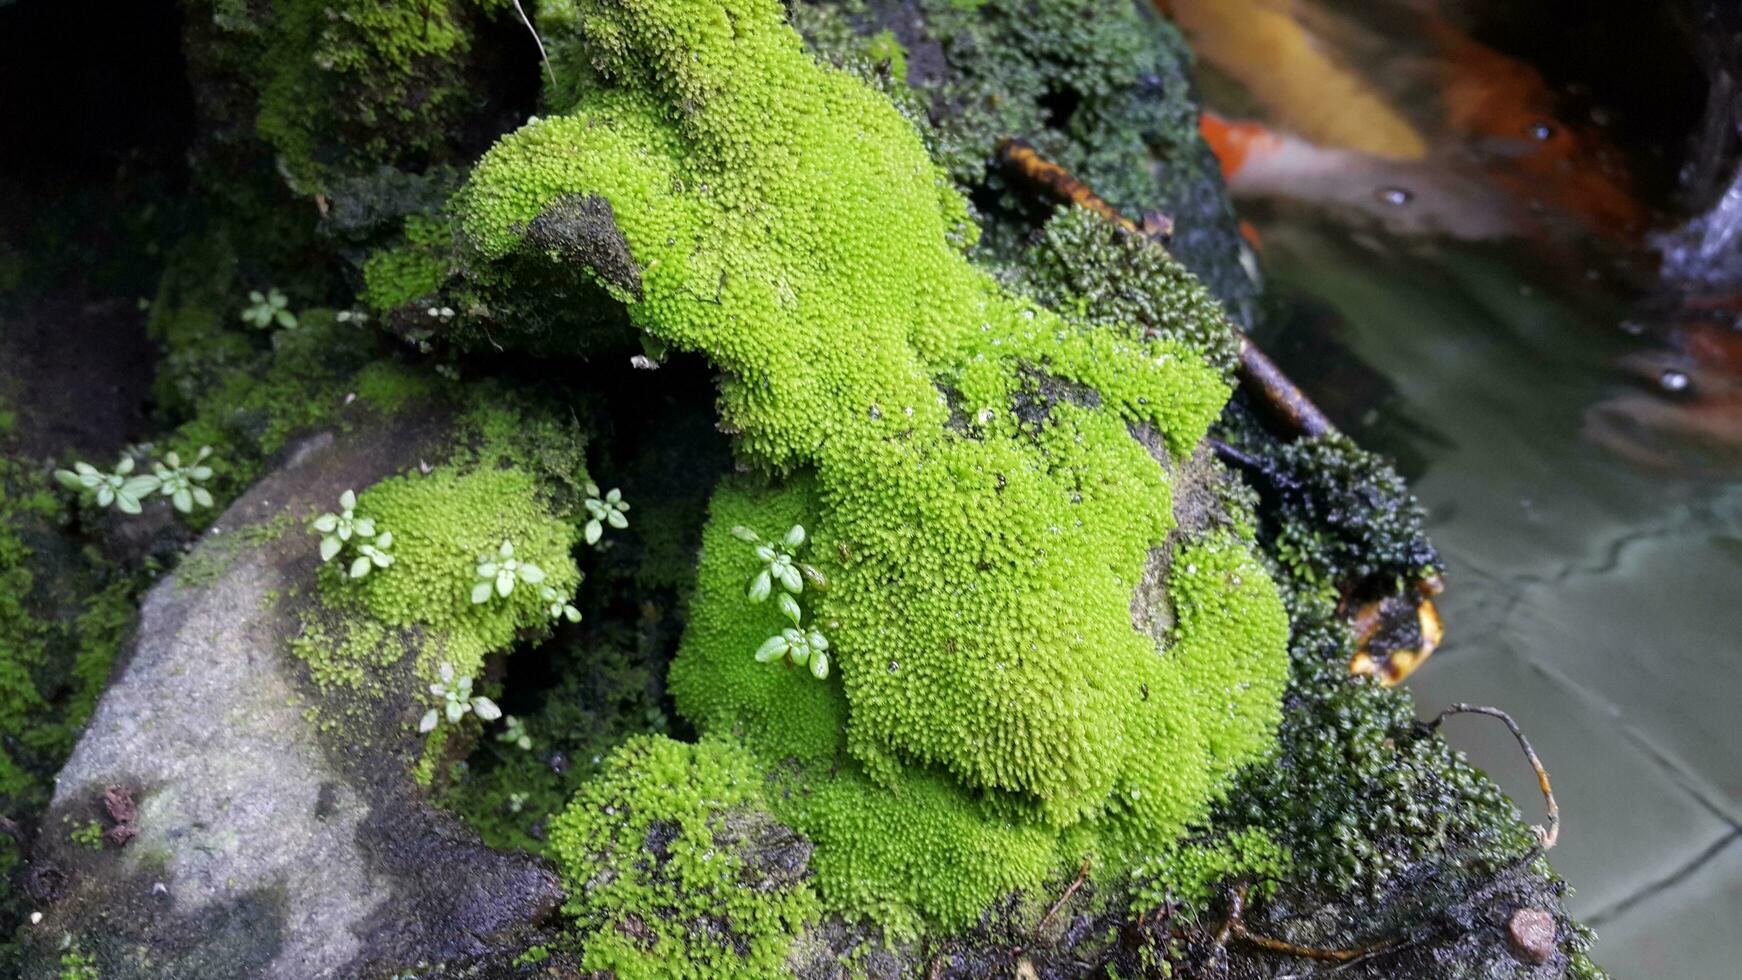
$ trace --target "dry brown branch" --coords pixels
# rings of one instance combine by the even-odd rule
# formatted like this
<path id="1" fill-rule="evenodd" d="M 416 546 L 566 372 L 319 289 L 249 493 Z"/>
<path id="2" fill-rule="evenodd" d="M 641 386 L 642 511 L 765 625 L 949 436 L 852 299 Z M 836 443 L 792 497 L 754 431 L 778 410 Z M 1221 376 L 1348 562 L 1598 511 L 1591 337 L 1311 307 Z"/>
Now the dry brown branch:
<path id="1" fill-rule="evenodd" d="M 1511 716 L 1499 708 L 1463 703 L 1455 703 L 1441 712 L 1427 726 L 1428 731 L 1437 730 L 1445 718 L 1457 714 L 1480 714 L 1498 719 L 1507 727 L 1531 765 L 1546 803 L 1547 825 L 1532 827 L 1544 852 L 1554 847 L 1558 839 L 1560 823 L 1559 807 L 1553 793 L 1549 775 L 1528 739 Z"/>

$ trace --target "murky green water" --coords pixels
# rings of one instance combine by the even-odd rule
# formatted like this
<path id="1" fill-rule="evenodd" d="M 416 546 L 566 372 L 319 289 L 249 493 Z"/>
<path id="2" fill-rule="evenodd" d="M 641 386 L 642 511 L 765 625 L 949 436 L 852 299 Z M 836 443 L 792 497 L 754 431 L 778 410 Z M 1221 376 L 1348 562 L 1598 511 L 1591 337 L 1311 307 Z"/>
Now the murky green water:
<path id="1" fill-rule="evenodd" d="M 1366 404 L 1342 422 L 1367 445 L 1400 458 L 1431 515 L 1429 529 L 1447 559 L 1446 644 L 1409 682 L 1424 716 L 1456 700 L 1498 705 L 1518 717 L 1552 773 L 1565 821 L 1553 863 L 1577 890 L 1571 907 L 1599 930 L 1598 960 L 1624 978 L 1728 978 L 1742 971 L 1742 739 L 1742 482 L 1641 472 L 1582 435 L 1585 410 L 1623 383 L 1612 359 L 1642 343 L 1622 332 L 1588 285 L 1528 281 L 1530 264 L 1485 247 L 1388 243 L 1299 222 L 1262 227 L 1271 285 L 1307 293 L 1340 314 L 1339 339 L 1395 391 L 1325 394 L 1324 401 Z M 1532 822 L 1542 819 L 1535 783 L 1510 738 L 1493 722 L 1463 716 L 1448 722 L 1448 737 L 1504 784 Z"/>

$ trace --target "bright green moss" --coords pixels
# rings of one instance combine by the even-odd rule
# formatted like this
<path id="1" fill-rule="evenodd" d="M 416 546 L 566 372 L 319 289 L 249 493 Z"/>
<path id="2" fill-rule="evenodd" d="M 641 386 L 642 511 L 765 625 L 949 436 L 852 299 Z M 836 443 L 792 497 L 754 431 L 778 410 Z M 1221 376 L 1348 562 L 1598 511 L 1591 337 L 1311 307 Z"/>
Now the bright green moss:
<path id="1" fill-rule="evenodd" d="M 966 924 L 985 901 L 1045 873 L 1061 829 L 1088 819 L 1105 834 L 1072 842 L 1114 850 L 1172 838 L 1268 740 L 1282 682 L 1285 620 L 1265 574 L 1235 540 L 1207 541 L 1177 563 L 1181 629 L 1165 652 L 1132 625 L 1131 594 L 1174 525 L 1167 472 L 1129 432 L 1135 423 L 1154 427 L 1175 457 L 1194 448 L 1229 394 L 1221 374 L 1180 339 L 1145 339 L 1140 327 L 1077 324 L 1009 295 L 961 254 L 973 236 L 964 204 L 901 115 L 852 76 L 816 65 L 771 1 L 739 0 L 720 5 L 637 0 L 576 8 L 597 69 L 611 86 L 585 95 L 570 114 L 535 122 L 497 144 L 455 203 L 464 242 L 483 263 L 516 255 L 525 228 L 550 207 L 596 194 L 608 200 L 637 267 L 591 269 L 641 329 L 674 348 L 703 352 L 724 373 L 723 414 L 744 459 L 792 476 L 792 490 L 760 496 L 741 489 L 720 493 L 707 535 L 689 632 L 672 677 L 681 710 L 706 730 L 741 731 L 765 761 L 864 768 L 861 773 L 779 810 L 821 843 L 817 865 L 824 894 L 844 907 Z M 750 654 L 777 624 L 775 611 L 742 598 L 756 559 L 727 529 L 739 522 L 770 533 L 797 521 L 810 530 L 809 559 L 825 569 L 830 588 L 803 596 L 809 622 L 822 627 L 837 654 L 837 682 L 752 662 Z M 937 858 L 949 875 L 916 864 L 916 853 Z M 863 845 L 873 827 L 889 846 Z"/>
<path id="2" fill-rule="evenodd" d="M 1000 139 L 1018 135 L 1080 177 L 1123 212 L 1136 217 L 1158 211 L 1171 216 L 1177 228 L 1168 248 L 1233 307 L 1249 305 L 1257 290 L 1240 266 L 1234 222 L 1213 158 L 1198 136 L 1199 106 L 1192 94 L 1189 50 L 1177 31 L 1148 4 L 1113 0 L 1051 0 L 1045 3 L 986 3 L 981 0 L 914 0 L 901 4 L 877 4 L 856 0 L 813 0 L 788 5 L 794 24 L 821 56 L 852 67 L 904 105 L 914 105 L 927 134 L 927 145 L 959 185 L 974 188 L 986 232 L 982 258 L 1013 262 L 1050 206 L 1007 184 L 986 164 Z M 877 72 L 881 33 L 891 31 L 911 51 L 925 53 L 913 75 Z"/>
<path id="3" fill-rule="evenodd" d="M 972 924 L 985 906 L 1012 890 L 1037 887 L 1051 873 L 1090 857 L 1119 867 L 1152 848 L 1168 845 L 1187 822 L 1203 818 L 1206 803 L 1233 769 L 1269 742 L 1286 669 L 1275 648 L 1286 631 L 1285 612 L 1264 571 L 1240 540 L 1218 536 L 1178 549 L 1168 578 L 1176 625 L 1164 652 L 1134 679 L 1137 708 L 1121 719 L 1125 741 L 1158 749 L 1121 773 L 1102 811 L 1083 824 L 1062 830 L 1020 795 L 974 793 L 936 772 L 908 765 L 875 782 L 846 751 L 852 691 L 833 680 L 819 684 L 803 670 L 756 663 L 749 654 L 783 622 L 771 604 L 750 604 L 743 592 L 759 561 L 728 529 L 739 524 L 767 529 L 803 523 L 808 527 L 821 499 L 815 484 L 799 479 L 778 493 L 731 485 L 716 491 L 684 643 L 671 671 L 670 688 L 680 711 L 705 732 L 737 732 L 774 770 L 790 774 L 790 785 L 770 804 L 777 815 L 818 843 L 813 865 L 820 890 L 831 906 L 867 916 L 897 934 L 912 934 L 928 923 L 957 929 Z M 827 596 L 804 595 L 813 609 L 836 609 L 843 542 L 815 531 L 803 554 L 832 580 Z M 899 677 L 905 666 L 892 660 L 883 669 Z M 815 621 L 835 623 L 825 611 Z"/>
<path id="4" fill-rule="evenodd" d="M 59 961 L 60 965 L 59 980 L 102 980 L 94 958 L 84 953 L 75 947 L 63 953 Z"/>
<path id="5" fill-rule="evenodd" d="M 811 527 L 818 502 L 814 482 L 797 481 L 784 491 L 756 493 L 730 484 L 715 492 L 682 649 L 670 672 L 669 685 L 679 712 L 704 731 L 743 731 L 767 757 L 827 765 L 844 750 L 848 708 L 838 682 L 816 683 L 807 672 L 786 666 L 756 663 L 750 655 L 764 639 L 786 623 L 772 603 L 752 604 L 745 599 L 745 589 L 759 565 L 752 548 L 728 533 L 736 524 L 760 530 L 765 536 L 798 523 Z M 828 560 L 833 542 L 812 532 L 803 556 L 834 576 L 838 564 Z"/>
<path id="6" fill-rule="evenodd" d="M 374 311 L 385 313 L 434 293 L 447 277 L 451 261 L 452 237 L 447 222 L 425 215 L 413 215 L 405 219 L 403 241 L 399 246 L 372 253 L 363 265 L 364 287 L 360 297 Z"/>
<path id="7" fill-rule="evenodd" d="M 377 361 L 368 365 L 353 378 L 348 386 L 361 402 L 381 412 L 389 414 L 396 412 L 415 399 L 433 397 L 444 387 L 438 379 L 389 361 Z"/>
<path id="8" fill-rule="evenodd" d="M 754 832 L 763 803 L 761 768 L 750 754 L 723 741 L 707 740 L 691 745 L 656 736 L 633 739 L 608 756 L 599 775 L 584 786 L 567 811 L 553 822 L 550 838 L 571 895 L 565 910 L 575 917 L 585 947 L 582 969 L 607 971 L 623 980 L 649 978 L 784 977 L 786 955 L 796 935 L 818 912 L 818 902 L 807 884 L 746 861 L 755 849 Z"/>
<path id="9" fill-rule="evenodd" d="M 322 567 L 322 591 L 329 605 L 348 612 L 345 638 L 336 645 L 313 642 L 298 648 L 304 654 L 321 653 L 315 673 L 352 684 L 380 657 L 387 630 L 416 628 L 422 637 L 419 675 L 433 676 L 441 664 L 451 664 L 459 676 L 476 675 L 486 653 L 510 647 L 522 629 L 548 624 L 550 615 L 537 587 L 520 584 L 510 595 L 475 604 L 470 598 L 480 557 L 494 553 L 503 540 L 513 541 L 516 557 L 536 564 L 547 574 L 545 584 L 569 596 L 579 585 L 580 574 L 569 553 L 577 538 L 573 524 L 553 516 L 536 480 L 522 469 L 449 466 L 393 477 L 359 492 L 356 513 L 373 518 L 378 532 L 392 531 L 394 564 L 359 581 L 344 578 L 337 562 Z"/>
<path id="10" fill-rule="evenodd" d="M 1204 914 L 1223 888 L 1237 881 L 1255 885 L 1253 896 L 1273 895 L 1277 883 L 1289 869 L 1289 854 L 1262 831 L 1246 829 L 1208 841 L 1184 840 L 1167 845 L 1140 865 L 1133 875 L 1138 883 L 1133 892 L 1131 908 L 1137 914 L 1164 907 L 1175 910 L 1175 914 L 1188 921 Z"/>
<path id="11" fill-rule="evenodd" d="M 90 819 L 74 828 L 67 836 L 72 843 L 94 850 L 101 850 L 103 846 L 103 833 L 101 824 L 95 819 Z"/>
<path id="12" fill-rule="evenodd" d="M 1127 599 L 1149 551 L 1171 526 L 1165 478 L 1125 429 L 1129 420 L 1153 423 L 1177 451 L 1195 444 L 1227 395 L 1221 381 L 1189 348 L 1078 329 L 1006 295 L 958 251 L 964 206 L 898 113 L 852 78 L 812 62 L 774 4 L 748 1 L 724 7 L 639 3 L 581 14 L 600 69 L 620 86 L 587 96 L 572 115 L 540 121 L 506 138 L 486 157 L 458 202 L 462 229 L 483 257 L 511 253 L 524 226 L 564 194 L 606 196 L 640 266 L 641 297 L 613 283 L 636 325 L 675 347 L 703 351 L 726 372 L 724 413 L 746 455 L 771 466 L 815 468 L 823 504 L 816 527 L 849 551 L 821 615 L 839 622 L 840 661 L 852 707 L 851 749 L 886 779 L 903 760 L 940 764 L 969 784 L 1028 794 L 1064 823 L 1098 809 L 1138 749 L 1114 734 L 1138 700 L 1138 683 L 1106 685 L 1101 678 L 1164 668 L 1128 621 Z M 1038 370 L 1099 389 L 1099 409 L 1056 401 L 1044 418 L 1020 418 L 1014 404 L 1039 386 Z"/>
<path id="13" fill-rule="evenodd" d="M 831 908 L 868 920 L 895 937 L 917 937 L 927 925 L 957 931 L 975 923 L 992 903 L 1016 890 L 1035 889 L 1062 864 L 1060 835 L 1042 822 L 1015 816 L 942 775 L 910 769 L 901 773 L 895 786 L 880 785 L 849 761 L 834 768 L 815 766 L 771 802 L 772 811 L 816 843 L 812 864 L 818 887 Z"/>

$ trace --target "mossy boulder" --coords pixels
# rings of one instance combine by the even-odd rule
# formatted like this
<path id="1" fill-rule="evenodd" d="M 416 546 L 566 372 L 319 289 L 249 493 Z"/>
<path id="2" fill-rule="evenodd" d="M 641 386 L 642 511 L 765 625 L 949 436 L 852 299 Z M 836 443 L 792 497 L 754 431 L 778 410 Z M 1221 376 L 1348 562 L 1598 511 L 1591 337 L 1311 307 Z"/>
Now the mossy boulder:
<path id="1" fill-rule="evenodd" d="M 514 636 L 433 623 L 374 634 L 368 688 L 343 685 L 295 652 L 333 607 L 316 573 L 323 567 L 307 522 L 349 487 L 392 486 L 433 459 L 447 464 L 477 434 L 437 401 L 388 415 L 360 408 L 347 415 L 347 431 L 327 430 L 293 441 L 280 465 L 229 507 L 180 569 L 149 592 L 121 669 L 60 776 L 33 867 L 58 882 L 44 898 L 38 975 L 53 975 L 63 932 L 106 977 L 343 977 L 391 971 L 429 960 L 507 960 L 526 945 L 522 935 L 561 900 L 555 876 L 527 857 L 491 851 L 467 827 L 424 802 L 413 772 L 430 747 L 415 725 L 427 702 L 424 660 L 461 653 L 443 637 L 489 636 L 467 650 L 474 658 L 512 643 Z M 488 510 L 548 507 L 542 496 L 493 485 Z M 384 489 L 378 511 L 403 520 L 407 564 L 421 560 L 412 510 L 388 507 Z M 74 841 L 69 832 L 94 823 L 109 834 L 90 847 Z M 464 501 L 449 501 L 448 515 L 464 517 Z M 125 818 L 106 797 L 126 798 Z M 468 578 L 476 558 L 458 560 Z"/>
<path id="2" fill-rule="evenodd" d="M 963 254 L 976 238 L 966 205 L 906 117 L 854 75 L 816 62 L 775 3 L 576 5 L 598 84 L 565 113 L 541 119 L 506 137 L 486 155 L 453 205 L 469 266 L 483 271 L 541 256 L 609 294 L 656 344 L 705 356 L 722 374 L 722 415 L 744 464 L 761 473 L 716 492 L 686 637 L 671 677 L 679 711 L 708 733 L 737 734 L 769 771 L 796 765 L 772 810 L 815 841 L 819 891 L 835 912 L 871 918 L 897 934 L 971 925 L 993 901 L 1088 858 L 1117 875 L 1138 851 L 1174 840 L 1268 744 L 1285 678 L 1286 615 L 1237 513 L 1179 531 L 1174 478 L 1228 397 L 1228 327 L 1209 297 L 1162 256 L 1151 276 L 1170 275 L 1176 305 L 1153 323 L 1104 322 L 1041 305 L 1002 286 Z M 775 536 L 794 523 L 810 530 L 804 547 L 819 583 L 798 597 L 803 626 L 826 636 L 834 672 L 780 669 L 749 657 L 783 622 L 773 608 L 744 598 L 759 561 L 734 528 Z M 538 229 L 592 200 L 593 224 L 569 222 L 582 240 L 557 247 Z M 1133 608 L 1170 608 L 1169 628 L 1151 633 L 1134 622 Z"/>

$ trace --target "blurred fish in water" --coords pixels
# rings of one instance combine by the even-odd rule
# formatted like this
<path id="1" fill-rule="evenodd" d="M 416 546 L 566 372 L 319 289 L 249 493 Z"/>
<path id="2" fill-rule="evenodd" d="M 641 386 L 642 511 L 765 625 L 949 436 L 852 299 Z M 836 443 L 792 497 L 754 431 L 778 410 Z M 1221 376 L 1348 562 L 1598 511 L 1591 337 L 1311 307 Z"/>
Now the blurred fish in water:
<path id="1" fill-rule="evenodd" d="M 1726 476 L 1742 472 L 1742 328 L 1742 294 L 1689 302 L 1678 314 L 1689 319 L 1672 328 L 1667 347 L 1626 356 L 1620 364 L 1636 383 L 1636 388 L 1592 405 L 1584 414 L 1584 437 L 1640 466 L 1654 470 L 1705 476 Z"/>
<path id="2" fill-rule="evenodd" d="M 1413 25 L 1416 35 L 1408 45 L 1366 45 L 1360 56 L 1385 59 L 1362 70 L 1338 55 L 1339 35 L 1335 15 L 1295 0 L 1155 0 L 1184 30 L 1199 55 L 1256 101 L 1266 121 L 1237 121 L 1206 113 L 1201 127 L 1235 196 L 1293 199 L 1355 213 L 1401 234 L 1442 234 L 1469 240 L 1523 238 L 1563 246 L 1588 235 L 1624 245 L 1637 242 L 1649 223 L 1623 161 L 1595 130 L 1556 118 L 1558 98 L 1538 71 L 1458 31 L 1432 4 L 1396 0 L 1386 5 Z"/>
<path id="3" fill-rule="evenodd" d="M 1389 159 L 1349 149 L 1321 146 L 1251 121 L 1231 121 L 1209 111 L 1200 118 L 1200 131 L 1220 163 L 1225 181 L 1236 198 L 1276 198 L 1305 202 L 1369 220 L 1394 233 L 1410 235 L 1442 234 L 1466 240 L 1490 240 L 1527 235 L 1529 226 L 1512 202 L 1495 194 L 1492 186 L 1476 174 L 1430 162 Z"/>
<path id="4" fill-rule="evenodd" d="M 1186 32 L 1196 52 L 1238 82 L 1287 130 L 1312 144 L 1355 151 L 1389 160 L 1420 160 L 1428 154 L 1428 143 L 1412 123 L 1358 73 L 1341 64 L 1293 13 L 1293 0 L 1157 0 L 1157 6 Z"/>
<path id="5" fill-rule="evenodd" d="M 1330 213 L 1334 219 L 1403 236 L 1442 236 L 1465 241 L 1518 240 L 1553 267 L 1585 284 L 1596 259 L 1619 282 L 1634 281 L 1654 294 L 1635 319 L 1651 347 L 1618 363 L 1628 389 L 1586 409 L 1584 437 L 1640 466 L 1686 474 L 1742 473 L 1742 172 L 1711 191 L 1709 208 L 1678 230 L 1647 239 L 1654 215 L 1639 199 L 1626 161 L 1597 126 L 1574 124 L 1561 111 L 1565 100 L 1536 68 L 1473 39 L 1436 0 L 1154 0 L 1179 25 L 1212 71 L 1209 101 L 1258 118 L 1237 118 L 1206 111 L 1199 126 L 1236 198 L 1296 202 Z M 1712 131 L 1719 147 L 1706 154 L 1729 163 L 1704 168 L 1717 176 L 1742 166 L 1730 134 L 1742 132 L 1742 89 L 1726 60 L 1712 70 Z M 1257 248 L 1261 232 L 1246 226 L 1246 236 Z"/>
<path id="6" fill-rule="evenodd" d="M 1636 243 L 1647 229 L 1650 216 L 1634 195 L 1632 179 L 1621 156 L 1594 128 L 1568 124 L 1556 118 L 1558 98 L 1537 69 L 1473 40 L 1429 6 L 1422 16 L 1439 55 L 1435 64 L 1440 98 L 1451 139 L 1467 148 L 1480 161 L 1487 176 L 1517 201 L 1540 202 L 1547 210 L 1576 217 L 1589 232 L 1617 242 Z"/>

